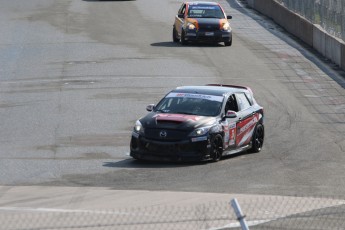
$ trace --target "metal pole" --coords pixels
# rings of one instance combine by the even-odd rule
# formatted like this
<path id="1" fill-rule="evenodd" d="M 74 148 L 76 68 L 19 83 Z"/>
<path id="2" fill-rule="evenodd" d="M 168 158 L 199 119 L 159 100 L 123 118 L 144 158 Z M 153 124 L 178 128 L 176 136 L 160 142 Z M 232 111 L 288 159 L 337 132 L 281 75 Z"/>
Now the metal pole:
<path id="1" fill-rule="evenodd" d="M 242 230 L 249 230 L 249 228 L 245 220 L 245 214 L 244 216 L 241 210 L 240 206 L 236 198 L 235 198 L 233 199 L 232 199 L 230 203 L 231 203 L 231 205 L 235 212 L 237 219 L 240 223 L 241 227 Z"/>

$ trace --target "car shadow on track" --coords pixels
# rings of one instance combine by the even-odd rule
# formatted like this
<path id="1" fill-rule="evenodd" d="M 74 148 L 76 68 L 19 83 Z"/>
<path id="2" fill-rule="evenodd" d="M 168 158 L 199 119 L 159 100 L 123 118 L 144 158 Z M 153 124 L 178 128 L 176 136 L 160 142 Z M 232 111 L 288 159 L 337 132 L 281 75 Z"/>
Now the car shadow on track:
<path id="1" fill-rule="evenodd" d="M 115 162 L 105 162 L 103 163 L 103 167 L 121 168 L 177 168 L 184 167 L 201 166 L 209 164 L 219 164 L 219 163 L 227 161 L 240 156 L 250 155 L 252 153 L 243 152 L 242 153 L 238 153 L 227 156 L 224 156 L 221 161 L 217 162 L 206 161 L 200 162 L 182 162 L 160 161 L 153 161 L 137 160 L 130 158 Z"/>
<path id="2" fill-rule="evenodd" d="M 170 42 L 158 42 L 156 43 L 152 43 L 151 46 L 158 47 L 182 47 L 180 48 L 189 47 L 223 47 L 225 46 L 219 43 L 200 43 L 202 42 L 194 43 L 189 43 L 185 45 L 181 45 L 180 43 Z"/>
<path id="3" fill-rule="evenodd" d="M 202 165 L 206 164 L 208 162 L 175 162 L 155 161 L 149 161 L 137 160 L 130 158 L 132 159 L 126 159 L 121 161 L 115 162 L 104 162 L 103 165 L 104 167 L 125 168 L 173 168 L 186 167 Z"/>

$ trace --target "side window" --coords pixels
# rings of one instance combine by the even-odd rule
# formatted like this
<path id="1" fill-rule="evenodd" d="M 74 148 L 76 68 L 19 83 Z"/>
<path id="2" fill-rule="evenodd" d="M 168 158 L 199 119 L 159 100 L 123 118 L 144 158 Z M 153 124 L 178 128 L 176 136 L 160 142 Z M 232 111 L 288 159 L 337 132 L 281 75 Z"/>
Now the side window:
<path id="1" fill-rule="evenodd" d="M 180 14 L 184 14 L 186 9 L 186 4 L 183 4 L 180 9 L 178 13 Z"/>
<path id="2" fill-rule="evenodd" d="M 251 94 L 247 92 L 245 94 L 249 101 L 252 106 L 253 104 L 253 98 Z"/>
<path id="3" fill-rule="evenodd" d="M 229 110 L 231 110 L 237 112 L 239 111 L 237 101 L 236 103 L 235 95 L 230 95 L 226 103 L 225 108 L 225 113 Z"/>
<path id="4" fill-rule="evenodd" d="M 251 105 L 248 99 L 244 93 L 237 93 L 236 96 L 239 108 L 240 111 L 244 110 L 250 107 Z"/>

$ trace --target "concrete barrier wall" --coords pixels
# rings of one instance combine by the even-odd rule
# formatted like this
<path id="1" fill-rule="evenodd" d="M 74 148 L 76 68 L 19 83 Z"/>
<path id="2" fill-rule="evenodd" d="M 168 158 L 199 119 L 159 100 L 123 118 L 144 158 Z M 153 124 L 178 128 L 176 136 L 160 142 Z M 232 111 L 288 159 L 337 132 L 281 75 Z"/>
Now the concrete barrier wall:
<path id="1" fill-rule="evenodd" d="M 247 0 L 250 7 L 273 19 L 276 23 L 283 27 L 285 30 L 299 38 L 307 44 L 312 47 L 326 57 L 331 60 L 345 70 L 345 44 L 343 40 L 334 37 L 329 34 L 318 25 L 314 24 L 297 14 L 291 11 L 282 5 L 278 2 L 274 0 Z"/>
<path id="2" fill-rule="evenodd" d="M 320 24 L 325 31 L 330 34 L 345 41 L 345 22 L 344 18 L 345 12 L 345 0 L 274 0 L 282 4 L 291 11 L 296 13 L 300 15 L 306 19 L 314 24 Z"/>
<path id="3" fill-rule="evenodd" d="M 327 58 L 334 61 L 337 65 L 342 66 L 342 47 L 344 46 L 343 41 L 328 34 L 326 32 L 320 25 L 314 25 L 313 36 L 313 47 L 320 53 Z"/>

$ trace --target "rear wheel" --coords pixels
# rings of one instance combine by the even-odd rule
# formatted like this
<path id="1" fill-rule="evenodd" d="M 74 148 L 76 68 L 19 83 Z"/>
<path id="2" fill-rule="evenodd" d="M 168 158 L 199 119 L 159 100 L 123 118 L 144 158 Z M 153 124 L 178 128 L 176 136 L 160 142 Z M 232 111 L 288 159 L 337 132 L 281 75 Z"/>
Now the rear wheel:
<path id="1" fill-rule="evenodd" d="M 257 153 L 261 151 L 263 145 L 264 139 L 264 126 L 260 123 L 258 123 L 254 131 L 253 137 L 252 140 L 252 145 L 251 152 L 253 153 Z"/>
<path id="2" fill-rule="evenodd" d="M 177 37 L 177 33 L 175 27 L 173 27 L 172 38 L 173 36 L 173 42 L 176 42 L 174 43 L 179 42 L 179 38 Z"/>
<path id="3" fill-rule="evenodd" d="M 213 162 L 216 162 L 220 160 L 222 156 L 223 148 L 223 139 L 221 135 L 219 134 L 218 134 L 211 138 L 211 158 Z"/>

